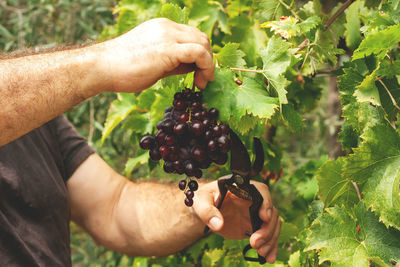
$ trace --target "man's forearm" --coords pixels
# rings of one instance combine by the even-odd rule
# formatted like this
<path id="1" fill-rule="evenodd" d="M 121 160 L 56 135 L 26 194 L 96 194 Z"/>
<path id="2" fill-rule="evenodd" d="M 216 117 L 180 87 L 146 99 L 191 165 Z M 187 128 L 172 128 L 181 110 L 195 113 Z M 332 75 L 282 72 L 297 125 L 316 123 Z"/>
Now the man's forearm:
<path id="1" fill-rule="evenodd" d="M 62 113 L 66 111 L 73 106 L 105 89 L 106 84 L 104 75 L 99 70 L 95 53 L 96 49 L 92 46 L 79 49 L 69 50 L 10 59 L 0 60 L 0 129 L 1 133 L 0 138 L 0 146 L 6 144 L 32 130 Z"/>
<path id="2" fill-rule="evenodd" d="M 124 242 L 116 242 L 117 247 L 115 249 L 128 254 L 133 255 L 163 256 L 178 252 L 202 237 L 202 233 L 204 228 L 204 224 L 192 210 L 184 205 L 184 194 L 175 186 L 150 183 L 128 183 L 123 190 L 121 194 L 121 199 L 117 206 L 116 217 L 117 227 Z"/>

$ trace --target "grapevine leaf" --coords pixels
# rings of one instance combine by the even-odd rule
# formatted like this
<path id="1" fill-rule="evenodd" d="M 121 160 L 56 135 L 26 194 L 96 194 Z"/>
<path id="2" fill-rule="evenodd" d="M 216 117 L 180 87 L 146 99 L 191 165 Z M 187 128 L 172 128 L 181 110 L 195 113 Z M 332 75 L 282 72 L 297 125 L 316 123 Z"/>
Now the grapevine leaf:
<path id="1" fill-rule="evenodd" d="M 400 40 L 400 24 L 394 25 L 382 30 L 377 32 L 371 33 L 363 40 L 358 48 L 353 55 L 353 60 L 361 58 L 368 56 L 372 54 L 376 55 L 379 59 L 383 59 L 387 52 L 395 46 Z"/>
<path id="2" fill-rule="evenodd" d="M 152 88 L 151 88 L 141 92 L 137 97 L 137 105 L 136 103 L 137 108 L 147 112 L 149 111 L 151 106 L 154 102 L 156 97 L 155 94 L 156 90 Z"/>
<path id="3" fill-rule="evenodd" d="M 104 128 L 102 134 L 101 143 L 103 143 L 107 137 L 118 124 L 123 120 L 133 111 L 136 100 L 134 94 L 128 93 L 119 93 L 116 100 L 113 101 L 110 106 Z"/>
<path id="4" fill-rule="evenodd" d="M 261 51 L 260 55 L 263 61 L 263 72 L 264 76 L 268 79 L 269 83 L 274 87 L 278 94 L 280 104 L 287 104 L 288 102 L 286 96 L 287 92 L 285 88 L 289 81 L 283 76 L 289 66 L 291 62 L 291 57 L 288 51 L 290 47 L 290 43 L 287 42 L 278 37 L 273 36 L 269 41 L 266 49 Z"/>
<path id="5" fill-rule="evenodd" d="M 137 111 L 133 111 L 129 117 L 124 123 L 122 126 L 123 129 L 130 129 L 135 133 L 142 135 L 151 133 L 152 131 L 153 126 L 150 119 L 150 113 L 142 113 Z"/>
<path id="6" fill-rule="evenodd" d="M 318 181 L 319 189 L 319 194 L 320 198 L 324 203 L 326 208 L 332 205 L 332 203 L 341 203 L 345 204 L 354 203 L 358 200 L 355 191 L 351 182 L 348 178 L 343 177 L 342 171 L 344 163 L 344 158 L 338 158 L 340 159 L 327 161 L 320 169 L 315 177 Z"/>
<path id="7" fill-rule="evenodd" d="M 219 65 L 226 67 L 234 67 L 241 68 L 245 66 L 246 64 L 245 60 L 242 58 L 246 55 L 239 48 L 240 44 L 236 43 L 227 43 L 216 55 L 217 60 Z"/>
<path id="8" fill-rule="evenodd" d="M 146 150 L 144 153 L 140 155 L 130 159 L 126 162 L 125 168 L 124 172 L 127 177 L 130 177 L 132 173 L 133 170 L 139 165 L 146 165 L 149 159 L 149 154 Z"/>
<path id="9" fill-rule="evenodd" d="M 345 175 L 360 185 L 363 198 L 367 206 L 373 210 L 387 226 L 393 226 L 400 230 L 400 191 L 399 187 L 400 179 L 399 167 L 400 161 L 400 136 L 391 126 L 386 124 L 372 126 L 364 133 L 362 137 L 364 141 L 360 147 L 354 150 L 354 154 L 350 155 L 345 164 Z"/>
<path id="10" fill-rule="evenodd" d="M 220 112 L 220 119 L 223 121 L 228 121 L 232 115 L 233 119 L 238 120 L 247 114 L 250 114 L 262 118 L 268 119 L 273 115 L 277 106 L 277 99 L 275 98 L 269 97 L 267 92 L 260 83 L 255 80 L 245 77 L 242 85 L 240 86 L 235 83 L 233 73 L 228 69 L 221 69 L 215 71 L 215 80 L 209 84 L 207 88 L 203 93 L 204 102 L 210 107 L 216 107 Z"/>
<path id="11" fill-rule="evenodd" d="M 250 132 L 254 130 L 259 123 L 260 125 L 260 119 L 257 117 L 256 117 L 249 115 L 244 115 L 246 116 L 242 116 L 239 120 L 237 120 L 232 117 L 231 118 L 228 122 L 231 128 L 236 130 L 238 132 L 243 135 L 245 135 Z"/>
<path id="12" fill-rule="evenodd" d="M 282 224 L 280 233 L 278 241 L 280 243 L 289 242 L 291 238 L 292 239 L 296 237 L 298 235 L 299 231 L 298 227 L 294 224 L 287 222 L 283 222 Z"/>
<path id="13" fill-rule="evenodd" d="M 361 84 L 356 87 L 357 89 L 354 93 L 354 94 L 359 102 L 369 102 L 374 105 L 381 106 L 380 98 L 378 89 L 376 86 L 375 82 L 376 74 L 376 70 L 375 70 L 362 81 Z"/>
<path id="14" fill-rule="evenodd" d="M 261 24 L 260 27 L 265 28 L 271 28 L 271 32 L 272 31 L 276 34 L 288 39 L 289 38 L 296 36 L 300 33 L 300 28 L 298 24 L 298 19 L 294 18 L 290 16 L 288 16 L 275 21 L 269 21 Z"/>
<path id="15" fill-rule="evenodd" d="M 223 6 L 218 2 L 214 1 L 200 0 L 196 0 L 193 4 L 190 15 L 190 19 L 198 23 L 200 30 L 204 31 L 208 36 L 212 36 L 211 35 L 216 23 L 223 33 L 229 34 L 231 33 L 228 24 L 228 17 L 224 10 Z"/>
<path id="16" fill-rule="evenodd" d="M 310 17 L 309 17 L 305 20 L 300 23 L 299 24 L 301 31 L 302 34 L 308 33 L 309 32 L 318 26 L 321 22 L 321 18 L 317 16 L 312 16 Z"/>
<path id="17" fill-rule="evenodd" d="M 379 265 L 389 265 L 391 260 L 400 261 L 400 232 L 393 229 L 387 229 L 384 225 L 379 222 L 377 217 L 371 212 L 367 211 L 364 204 L 361 202 L 351 210 L 336 206 L 332 208 L 328 208 L 324 214 L 314 221 L 308 232 L 308 246 L 306 250 L 319 249 L 319 264 L 329 260 L 332 266 L 362 266 L 369 267 L 371 261 Z"/>
<path id="18" fill-rule="evenodd" d="M 224 36 L 224 42 L 226 43 L 231 42 L 240 44 L 240 48 L 245 54 L 245 58 L 247 63 L 252 66 L 257 64 L 258 55 L 258 51 L 265 48 L 265 45 L 267 38 L 265 31 L 260 28 L 258 22 L 250 19 L 248 16 L 237 16 L 230 20 L 231 30 L 232 34 Z"/>
<path id="19" fill-rule="evenodd" d="M 178 23 L 185 24 L 187 24 L 188 20 L 188 13 L 186 7 L 184 8 L 183 9 L 176 5 L 168 3 L 169 4 L 164 4 L 161 9 L 160 15 L 163 17 L 167 18 Z"/>
<path id="20" fill-rule="evenodd" d="M 151 106 L 150 112 L 151 118 L 153 125 L 154 125 L 158 124 L 156 123 L 162 120 L 165 108 L 172 105 L 172 100 L 176 91 L 175 88 L 172 88 L 167 86 L 158 90 L 157 91 L 155 95 L 155 99 L 152 105 Z"/>
<path id="21" fill-rule="evenodd" d="M 301 133 L 303 129 L 303 124 L 302 119 L 299 113 L 296 111 L 291 103 L 283 105 L 282 106 L 282 113 L 283 117 L 293 131 L 297 133 Z"/>
<path id="22" fill-rule="evenodd" d="M 358 46 L 361 41 L 360 24 L 359 12 L 360 8 L 360 3 L 362 2 L 357 1 L 356 2 L 349 6 L 347 10 L 346 17 L 346 22 L 345 26 L 346 30 L 345 34 L 346 38 L 346 42 L 349 47 L 354 50 Z"/>
<path id="23" fill-rule="evenodd" d="M 280 1 L 270 0 L 259 0 L 261 1 L 256 1 L 258 10 L 261 10 L 259 16 L 262 21 L 274 20 L 284 15 L 285 10 L 283 6 L 278 2 Z"/>

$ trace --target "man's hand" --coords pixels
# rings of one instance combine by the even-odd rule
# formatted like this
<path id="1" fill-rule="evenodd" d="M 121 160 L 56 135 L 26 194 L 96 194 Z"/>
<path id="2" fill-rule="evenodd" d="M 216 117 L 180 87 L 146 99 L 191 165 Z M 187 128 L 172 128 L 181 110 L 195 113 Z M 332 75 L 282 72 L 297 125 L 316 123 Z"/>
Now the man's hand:
<path id="1" fill-rule="evenodd" d="M 136 92 L 149 87 L 161 78 L 171 75 L 186 73 L 195 70 L 195 83 L 198 88 L 204 89 L 208 81 L 214 80 L 214 67 L 210 42 L 207 36 L 196 28 L 181 24 L 176 23 L 164 18 L 160 18 L 147 21 L 121 36 L 109 41 L 99 44 L 100 50 L 103 51 L 100 60 L 100 64 L 106 76 L 110 78 L 111 85 L 110 90 L 121 92 Z"/>
<path id="2" fill-rule="evenodd" d="M 135 92 L 142 90 L 150 86 L 160 79 L 169 75 L 186 73 L 195 70 L 195 83 L 197 87 L 203 89 L 209 81 L 214 80 L 214 68 L 210 43 L 206 35 L 195 28 L 186 25 L 178 24 L 166 19 L 154 19 L 140 25 L 120 37 L 90 46 L 81 48 L 0 60 L 0 118 L 0 147 L 29 132 L 86 99 L 104 91 Z"/>
<path id="3" fill-rule="evenodd" d="M 223 203 L 220 212 L 216 207 L 220 196 L 217 181 L 207 184 L 203 184 L 199 187 L 199 191 L 195 195 L 193 208 L 203 222 L 209 226 L 211 230 L 224 237 L 232 239 L 242 239 L 247 238 L 246 232 L 252 233 L 252 228 L 250 220 L 249 209 L 251 202 L 241 199 L 228 192 Z M 251 235 L 250 242 L 251 246 L 256 249 L 261 256 L 265 256 L 268 262 L 272 263 L 275 261 L 278 249 L 278 241 L 281 225 L 277 210 L 273 207 L 267 185 L 257 182 L 253 182 L 261 194 L 264 200 L 259 212 L 259 216 L 264 223 L 260 229 Z"/>

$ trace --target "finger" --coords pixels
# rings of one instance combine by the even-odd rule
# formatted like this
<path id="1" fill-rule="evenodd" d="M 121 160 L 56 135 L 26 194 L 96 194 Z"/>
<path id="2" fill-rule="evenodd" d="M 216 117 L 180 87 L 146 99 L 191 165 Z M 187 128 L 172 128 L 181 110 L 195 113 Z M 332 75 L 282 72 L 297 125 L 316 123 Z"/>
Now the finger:
<path id="1" fill-rule="evenodd" d="M 193 207 L 195 211 L 201 220 L 213 231 L 217 232 L 221 230 L 223 226 L 224 222 L 223 217 L 219 210 L 214 206 L 215 200 L 213 194 L 206 194 L 204 195 L 199 195 L 197 196 L 198 200 L 196 200 L 194 205 Z"/>
<path id="2" fill-rule="evenodd" d="M 273 207 L 271 197 L 270 195 L 268 186 L 262 183 L 254 183 L 263 198 L 263 202 L 261 206 L 259 212 L 259 218 L 265 222 L 267 222 L 271 220 L 272 212 Z"/>
<path id="3" fill-rule="evenodd" d="M 279 236 L 282 223 L 282 222 L 280 219 L 279 222 L 278 226 L 274 235 L 276 238 L 275 237 L 275 242 L 272 246 L 272 248 L 266 257 L 266 258 L 269 263 L 273 263 L 276 260 L 278 252 L 278 238 Z"/>
<path id="4" fill-rule="evenodd" d="M 274 248 L 277 247 L 278 238 L 280 233 L 281 225 L 281 220 L 279 220 L 277 226 L 274 230 L 275 230 L 272 237 L 270 241 L 263 245 L 257 250 L 260 255 L 266 257 L 272 258 L 275 256 L 276 258 L 276 253 L 274 253 Z"/>
<path id="5" fill-rule="evenodd" d="M 212 55 L 211 43 L 209 37 L 198 29 L 197 28 L 189 27 L 190 28 L 186 31 L 182 31 L 178 34 L 177 38 L 177 42 L 180 43 L 195 43 L 199 44 L 205 48 L 206 48 L 210 55 Z"/>
<path id="6" fill-rule="evenodd" d="M 253 248 L 258 249 L 262 246 L 270 241 L 274 234 L 276 228 L 279 221 L 279 218 L 277 210 L 273 207 L 272 218 L 269 223 L 264 223 L 260 229 L 251 235 L 250 239 L 250 243 Z"/>
<path id="7" fill-rule="evenodd" d="M 176 44 L 177 48 L 176 55 L 180 63 L 195 63 L 196 65 L 197 71 L 201 73 L 198 79 L 208 81 L 212 81 L 214 78 L 214 65 L 212 57 L 204 47 L 198 44 L 187 43 L 185 44 Z"/>

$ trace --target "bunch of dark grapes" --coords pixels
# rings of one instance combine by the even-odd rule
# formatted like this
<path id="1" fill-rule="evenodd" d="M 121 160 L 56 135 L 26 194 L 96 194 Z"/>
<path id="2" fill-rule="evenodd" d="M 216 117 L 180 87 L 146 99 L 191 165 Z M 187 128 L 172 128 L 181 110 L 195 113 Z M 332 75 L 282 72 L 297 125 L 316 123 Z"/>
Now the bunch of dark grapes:
<path id="1" fill-rule="evenodd" d="M 140 148 L 149 150 L 150 158 L 155 161 L 164 160 L 163 170 L 167 173 L 171 173 L 184 174 L 188 177 L 179 182 L 179 188 L 184 191 L 186 195 L 185 203 L 188 207 L 193 205 L 194 191 L 198 190 L 198 182 L 190 177 L 202 178 L 202 169 L 207 169 L 211 163 L 221 165 L 226 163 L 228 157 L 227 153 L 230 149 L 229 126 L 218 121 L 218 117 L 219 111 L 215 108 L 206 109 L 206 106 L 202 102 L 202 92 L 186 89 L 181 92 L 178 92 L 174 95 L 173 106 L 166 108 L 163 120 L 156 125 L 158 130 L 154 138 L 150 135 L 144 136 L 140 141 Z"/>

